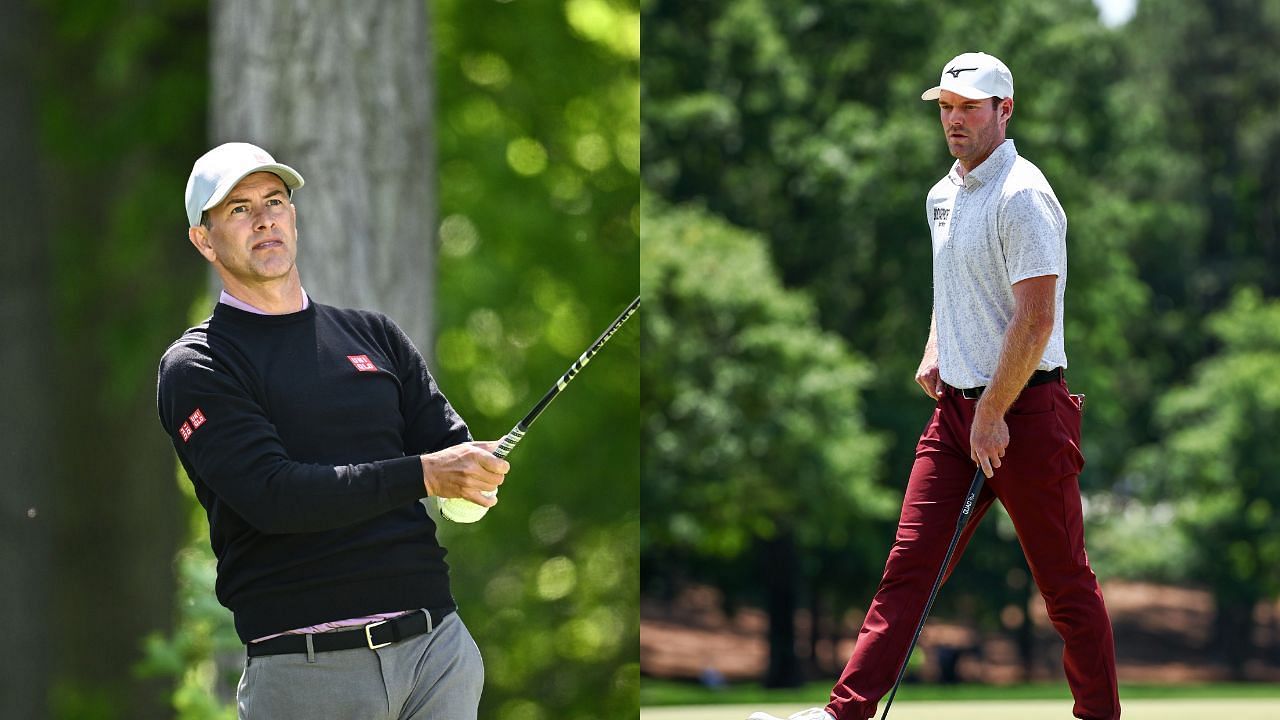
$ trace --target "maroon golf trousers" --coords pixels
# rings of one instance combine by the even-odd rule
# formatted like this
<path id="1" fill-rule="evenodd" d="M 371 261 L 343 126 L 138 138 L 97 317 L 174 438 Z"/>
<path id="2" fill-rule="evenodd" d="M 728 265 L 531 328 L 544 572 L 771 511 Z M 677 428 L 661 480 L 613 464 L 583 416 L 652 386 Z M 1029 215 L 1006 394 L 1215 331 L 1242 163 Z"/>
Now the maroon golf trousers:
<path id="1" fill-rule="evenodd" d="M 998 498 L 1008 512 L 1038 588 L 1045 600 L 1049 619 L 1065 642 L 1062 663 L 1074 698 L 1074 717 L 1095 720 L 1120 718 L 1112 628 L 1100 589 L 1086 557 L 1078 476 L 1084 461 L 1079 449 L 1082 397 L 1069 394 L 1064 378 L 1024 389 L 1005 417 L 1011 438 L 1000 468 L 986 482 L 946 572 L 949 577 L 986 510 Z M 874 717 L 878 701 L 891 690 L 945 555 L 976 468 L 970 457 L 970 430 L 977 401 L 965 398 L 959 390 L 947 387 L 919 441 L 894 541 L 880 585 L 859 633 L 854 652 L 833 691 L 827 709 L 840 720 L 861 720 Z"/>

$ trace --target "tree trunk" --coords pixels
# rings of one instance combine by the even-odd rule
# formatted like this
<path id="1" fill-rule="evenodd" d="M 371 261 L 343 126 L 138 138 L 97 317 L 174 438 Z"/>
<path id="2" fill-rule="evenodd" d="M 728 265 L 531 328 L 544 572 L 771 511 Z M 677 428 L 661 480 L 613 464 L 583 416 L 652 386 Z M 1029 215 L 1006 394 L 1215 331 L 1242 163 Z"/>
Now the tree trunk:
<path id="1" fill-rule="evenodd" d="M 380 310 L 394 318 L 425 354 L 430 354 L 434 284 L 434 242 L 436 221 L 433 98 L 434 69 L 429 49 L 427 4 L 419 0 L 394 0 L 366 3 L 326 0 L 263 3 L 250 0 L 221 0 L 213 3 L 211 118 L 212 143 L 248 141 L 266 148 L 277 160 L 298 169 L 307 183 L 293 198 L 298 207 L 299 263 L 303 285 L 315 300 L 332 305 Z"/>
<path id="2" fill-rule="evenodd" d="M 1270 632 L 1269 637 L 1267 660 L 1271 665 L 1280 665 L 1280 605 L 1273 599 L 1268 603 Z"/>
<path id="3" fill-rule="evenodd" d="M 389 0 L 370 3 L 322 0 L 263 3 L 250 0 L 216 0 L 212 6 L 210 145 L 240 140 L 257 144 L 304 175 L 305 186 L 295 194 L 299 233 L 298 264 L 303 285 L 313 300 L 330 305 L 378 310 L 394 319 L 428 358 L 431 354 L 436 215 L 433 104 L 434 70 L 428 35 L 427 3 L 417 0 Z M 221 664 L 241 662 L 239 657 L 219 660 Z"/>
<path id="4" fill-rule="evenodd" d="M 820 676 L 823 664 L 819 654 L 819 649 L 823 638 L 822 627 L 824 618 L 819 585 L 820 576 L 815 578 L 809 583 L 810 601 L 809 605 L 810 615 L 810 621 L 808 643 L 808 655 L 804 672 L 805 677 Z"/>
<path id="5" fill-rule="evenodd" d="M 99 131 L 120 117 L 121 95 L 104 90 L 100 75 L 81 71 L 102 57 L 85 52 L 83 66 L 65 61 L 73 50 L 101 48 L 88 33 L 66 33 L 62 22 L 73 15 L 49 4 L 0 3 L 0 51 L 5 59 L 0 94 L 0 147 L 9 170 L 2 181 L 7 198 L 18 199 L 21 209 L 0 219 L 0 332 L 4 378 L 0 441 L 0 529 L 0 615 L 7 631 L 0 685 L 0 714 L 7 718 L 116 717 L 144 720 L 171 716 L 164 680 L 140 680 L 134 672 L 146 634 L 167 631 L 173 623 L 173 561 L 184 522 L 172 450 L 156 423 L 153 364 L 170 338 L 158 338 L 156 327 L 172 328 L 185 319 L 186 303 L 173 300 L 185 277 L 166 259 L 190 252 L 168 237 L 134 236 L 135 244 L 116 254 L 113 222 L 127 215 L 130 197 L 151 158 L 133 134 Z M 92 138 L 108 137 L 121 145 L 65 157 L 72 144 L 42 136 L 39 131 L 65 123 Z M 142 62 L 129 77 L 148 83 L 151 70 Z M 154 256 L 142 249 L 152 240 L 163 244 Z"/>
<path id="6" fill-rule="evenodd" d="M 1036 585 L 1029 577 L 1025 577 L 1019 593 L 1021 597 L 1022 618 L 1018 628 L 1016 641 L 1022 668 L 1022 682 L 1030 682 L 1033 678 L 1036 661 L 1035 652 L 1036 647 L 1035 638 L 1035 627 L 1032 614 L 1032 603 L 1040 603 L 1044 602 L 1038 592 Z"/>
<path id="7" fill-rule="evenodd" d="M 797 608 L 798 570 L 794 538 L 784 530 L 779 536 L 765 543 L 761 573 L 766 585 L 767 598 L 769 661 L 765 683 L 766 687 L 798 687 L 803 680 L 795 650 L 796 638 L 795 615 Z"/>
<path id="8" fill-rule="evenodd" d="M 7 717 L 41 719 L 47 717 L 45 702 L 51 678 L 47 631 L 56 624 L 49 605 L 51 578 L 52 511 L 47 502 L 57 455 L 53 451 L 54 426 L 50 400 L 55 394 L 47 356 L 51 346 L 49 237 L 40 220 L 43 195 L 37 157 L 29 41 L 33 34 L 25 3 L 0 3 L 0 108 L 0 153 L 12 171 L 0 173 L 0 196 L 23 199 L 24 212 L 0 214 L 0 346 L 0 365 L 5 379 L 0 387 L 0 462 L 5 470 L 0 477 L 0 633 L 0 702 Z"/>
<path id="9" fill-rule="evenodd" d="M 1214 645 L 1220 652 L 1228 667 L 1231 679 L 1235 681 L 1246 681 L 1245 664 L 1252 657 L 1253 646 L 1253 614 L 1257 599 L 1228 596 L 1219 593 L 1215 599 Z"/>

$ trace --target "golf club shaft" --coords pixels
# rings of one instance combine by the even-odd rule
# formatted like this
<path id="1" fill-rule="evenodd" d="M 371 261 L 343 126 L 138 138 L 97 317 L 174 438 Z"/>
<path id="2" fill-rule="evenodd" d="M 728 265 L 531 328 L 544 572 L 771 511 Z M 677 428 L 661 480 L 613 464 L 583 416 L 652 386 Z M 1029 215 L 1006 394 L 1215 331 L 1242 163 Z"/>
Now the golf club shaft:
<path id="1" fill-rule="evenodd" d="M 974 478 L 966 496 L 957 522 L 956 529 L 931 590 L 925 607 L 916 627 L 912 641 L 902 662 L 893 688 L 889 695 L 880 720 L 886 720 L 894 698 L 905 673 L 907 665 L 921 634 L 928 616 L 935 601 L 947 569 L 962 533 L 971 517 L 986 478 L 980 466 L 976 471 Z"/>
<path id="2" fill-rule="evenodd" d="M 598 352 L 603 346 L 637 310 L 640 304 L 641 299 L 638 295 L 632 302 L 555 383 L 522 420 L 503 437 L 494 453 L 498 458 L 505 458 L 522 438 L 527 430 L 551 402 Z"/>
<path id="3" fill-rule="evenodd" d="M 522 420 L 502 437 L 493 454 L 499 458 L 506 458 L 524 436 L 528 429 L 542 412 L 628 319 L 637 311 L 641 297 L 637 297 L 555 383 Z M 437 504 L 443 516 L 456 522 L 467 523 L 476 522 L 487 512 L 486 508 L 463 498 L 437 498 Z M 484 493 L 488 497 L 496 497 L 496 490 Z"/>

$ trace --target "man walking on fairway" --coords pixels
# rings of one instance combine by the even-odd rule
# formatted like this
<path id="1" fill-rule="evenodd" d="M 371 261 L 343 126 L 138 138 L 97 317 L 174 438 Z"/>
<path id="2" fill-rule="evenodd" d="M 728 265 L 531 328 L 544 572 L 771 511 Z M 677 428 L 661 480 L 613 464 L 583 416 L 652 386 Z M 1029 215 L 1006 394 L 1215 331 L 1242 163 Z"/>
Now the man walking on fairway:
<path id="1" fill-rule="evenodd" d="M 812 708 L 790 716 L 794 720 L 861 720 L 874 717 L 878 703 L 894 685 L 953 534 L 976 464 L 988 478 L 946 571 L 949 576 L 985 511 L 997 498 L 1007 510 L 1054 627 L 1065 642 L 1063 661 L 1077 719 L 1110 720 L 1120 717 L 1112 630 L 1101 591 L 1086 557 L 1078 476 L 1084 461 L 1079 449 L 1082 397 L 1069 394 L 1064 376 L 1063 303 L 1067 276 L 1066 217 L 1048 182 L 1037 168 L 1019 155 L 1005 133 L 1014 107 L 1012 74 L 1000 60 L 983 53 L 964 53 L 945 65 L 939 85 L 924 92 L 921 99 L 937 101 L 947 146 L 957 162 L 927 195 L 926 216 L 932 233 L 934 305 L 929 337 L 915 380 L 938 404 L 918 443 L 895 538 L 881 582 L 860 631 L 854 651 L 825 708 Z M 777 720 L 758 712 L 750 720 Z"/>
<path id="2" fill-rule="evenodd" d="M 488 507 L 497 501 L 484 495 L 502 483 L 509 464 L 491 454 L 497 443 L 472 442 L 467 427 L 437 387 L 421 355 L 394 322 L 375 312 L 341 309 L 313 302 L 302 288 L 296 261 L 298 238 L 292 192 L 303 185 L 303 177 L 256 146 L 230 142 L 208 152 L 195 163 L 185 191 L 190 243 L 215 269 L 225 287 L 210 319 L 184 333 L 161 358 L 158 381 L 158 413 L 209 520 L 211 546 L 218 559 L 216 594 L 233 613 L 236 629 L 248 652 L 237 696 L 240 720 L 338 719 L 475 720 L 483 681 L 480 653 L 455 609 L 443 550 L 420 498 L 458 496 Z"/>

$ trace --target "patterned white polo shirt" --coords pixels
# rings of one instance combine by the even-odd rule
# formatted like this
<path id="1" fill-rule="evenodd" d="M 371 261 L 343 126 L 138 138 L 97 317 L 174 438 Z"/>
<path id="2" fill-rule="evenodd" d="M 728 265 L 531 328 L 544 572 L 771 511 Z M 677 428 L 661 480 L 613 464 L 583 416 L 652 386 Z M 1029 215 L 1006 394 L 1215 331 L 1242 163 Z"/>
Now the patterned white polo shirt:
<path id="1" fill-rule="evenodd" d="M 958 174 L 959 163 L 929 191 L 925 205 L 933 243 L 934 307 L 941 379 L 952 387 L 967 388 L 989 385 L 995 370 L 1014 308 L 1013 284 L 1029 278 L 1056 275 L 1056 299 L 1053 331 L 1037 369 L 1049 370 L 1067 365 L 1063 334 L 1063 305 L 1067 275 L 1066 216 L 1050 185 L 1037 167 L 1017 154 L 1013 140 L 1005 140 L 984 162 L 963 177 Z"/>

